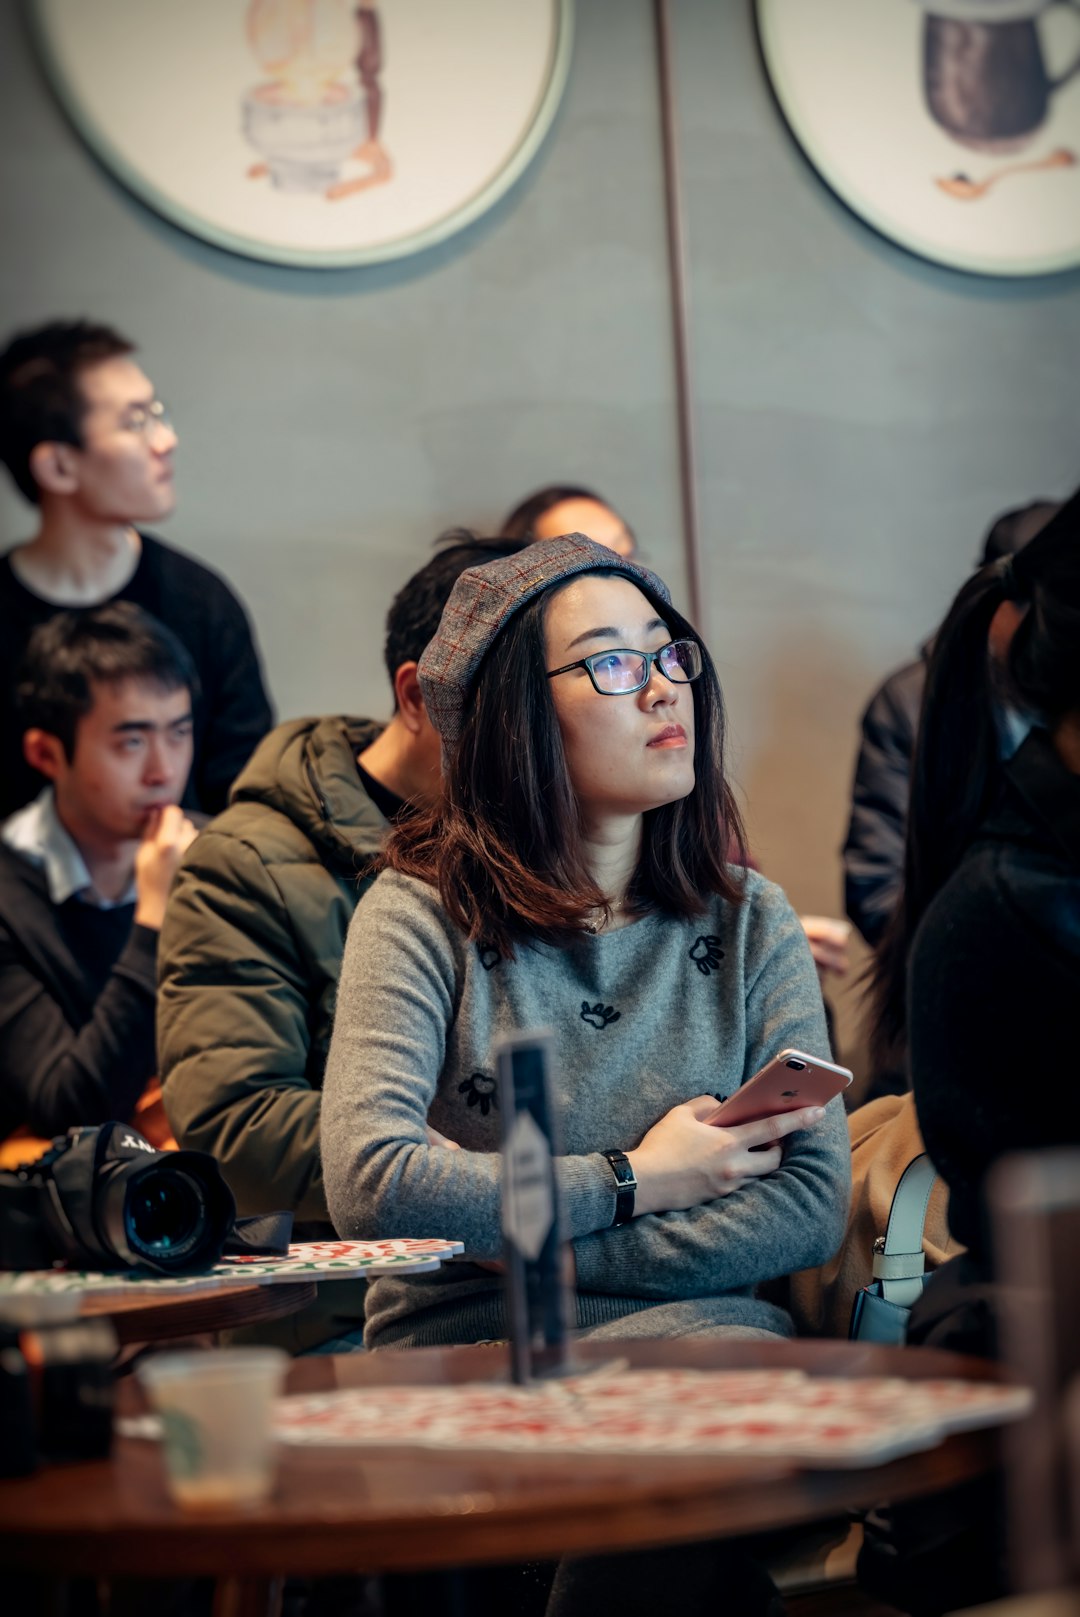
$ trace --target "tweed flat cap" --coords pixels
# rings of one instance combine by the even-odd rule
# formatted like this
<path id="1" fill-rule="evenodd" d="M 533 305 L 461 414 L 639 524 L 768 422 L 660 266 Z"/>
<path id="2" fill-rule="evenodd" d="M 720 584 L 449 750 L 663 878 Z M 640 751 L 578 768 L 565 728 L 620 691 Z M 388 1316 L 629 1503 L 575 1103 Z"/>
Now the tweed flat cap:
<path id="1" fill-rule="evenodd" d="M 465 706 L 481 663 L 499 633 L 517 611 L 550 586 L 581 572 L 603 570 L 618 572 L 670 605 L 670 592 L 657 574 L 577 532 L 563 537 L 535 542 L 515 555 L 470 568 L 460 574 L 443 611 L 438 630 L 418 661 L 418 676 L 428 715 L 447 748 L 459 738 Z"/>

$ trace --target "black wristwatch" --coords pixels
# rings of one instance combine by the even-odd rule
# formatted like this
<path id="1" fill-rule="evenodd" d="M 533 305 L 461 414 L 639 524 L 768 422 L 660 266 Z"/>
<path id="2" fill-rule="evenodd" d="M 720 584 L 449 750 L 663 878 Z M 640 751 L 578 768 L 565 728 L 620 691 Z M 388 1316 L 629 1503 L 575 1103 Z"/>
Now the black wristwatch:
<path id="1" fill-rule="evenodd" d="M 609 1150 L 601 1153 L 609 1163 L 615 1178 L 617 1188 L 615 1212 L 611 1227 L 615 1227 L 628 1223 L 633 1219 L 637 1186 L 637 1180 L 632 1166 L 626 1154 L 620 1150 Z"/>

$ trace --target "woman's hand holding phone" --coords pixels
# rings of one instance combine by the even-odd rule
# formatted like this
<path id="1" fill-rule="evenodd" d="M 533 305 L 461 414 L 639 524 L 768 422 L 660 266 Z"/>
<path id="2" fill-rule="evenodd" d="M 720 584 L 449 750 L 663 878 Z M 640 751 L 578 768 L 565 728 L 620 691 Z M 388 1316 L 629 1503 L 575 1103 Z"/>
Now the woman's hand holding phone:
<path id="1" fill-rule="evenodd" d="M 646 1133 L 639 1146 L 626 1153 L 638 1182 L 634 1214 L 684 1210 L 734 1193 L 750 1181 L 776 1171 L 782 1160 L 781 1142 L 787 1135 L 815 1126 L 825 1115 L 824 1107 L 808 1107 L 725 1128 L 706 1121 L 718 1110 L 715 1096 L 703 1095 L 673 1108 Z"/>

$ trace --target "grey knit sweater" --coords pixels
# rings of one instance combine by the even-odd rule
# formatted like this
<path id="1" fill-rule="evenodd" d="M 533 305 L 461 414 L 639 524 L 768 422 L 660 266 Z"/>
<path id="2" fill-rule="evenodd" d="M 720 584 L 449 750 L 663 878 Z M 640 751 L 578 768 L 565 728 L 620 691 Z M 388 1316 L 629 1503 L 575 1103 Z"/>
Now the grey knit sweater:
<path id="1" fill-rule="evenodd" d="M 820 989 L 802 928 L 780 889 L 749 871 L 744 902 L 736 907 L 715 898 L 706 914 L 689 922 L 657 915 L 562 947 L 524 946 L 511 963 L 466 940 L 444 912 L 434 888 L 388 871 L 368 891 L 350 923 L 321 1112 L 323 1170 L 330 1214 L 343 1239 L 443 1235 L 465 1241 L 466 1258 L 427 1276 L 375 1279 L 369 1289 L 366 1334 L 368 1345 L 461 1343 L 506 1335 L 501 1280 L 466 1260 L 500 1257 L 500 1126 L 490 1045 L 499 1034 L 547 1027 L 553 1030 L 563 1150 L 557 1166 L 565 1227 L 575 1246 L 579 1325 L 609 1334 L 679 1335 L 733 1324 L 788 1332 L 786 1315 L 753 1295 L 756 1283 L 828 1260 L 843 1236 L 851 1176 L 843 1103 L 836 1099 L 817 1128 L 789 1137 L 781 1168 L 730 1196 L 684 1211 L 648 1215 L 614 1229 L 615 1183 L 603 1149 L 632 1149 L 670 1107 L 704 1093 L 730 1094 L 783 1047 L 828 1053 Z M 457 1151 L 426 1144 L 426 1121 L 463 1148 Z"/>

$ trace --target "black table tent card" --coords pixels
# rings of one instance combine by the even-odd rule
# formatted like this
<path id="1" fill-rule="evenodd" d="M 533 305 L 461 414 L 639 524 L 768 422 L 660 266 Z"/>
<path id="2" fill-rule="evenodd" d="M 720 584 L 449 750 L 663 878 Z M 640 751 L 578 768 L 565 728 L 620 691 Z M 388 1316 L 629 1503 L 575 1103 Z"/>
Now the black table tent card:
<path id="1" fill-rule="evenodd" d="M 566 1256 L 560 1236 L 560 1210 L 554 1162 L 559 1150 L 553 1102 L 551 1038 L 545 1031 L 504 1038 L 495 1046 L 503 1152 L 502 1212 L 512 1379 L 519 1384 L 565 1371 L 568 1358 L 568 1288 L 566 1284 Z"/>

